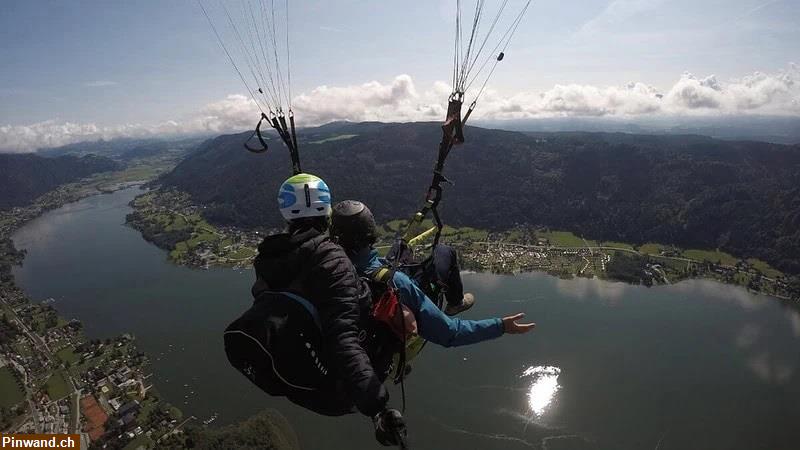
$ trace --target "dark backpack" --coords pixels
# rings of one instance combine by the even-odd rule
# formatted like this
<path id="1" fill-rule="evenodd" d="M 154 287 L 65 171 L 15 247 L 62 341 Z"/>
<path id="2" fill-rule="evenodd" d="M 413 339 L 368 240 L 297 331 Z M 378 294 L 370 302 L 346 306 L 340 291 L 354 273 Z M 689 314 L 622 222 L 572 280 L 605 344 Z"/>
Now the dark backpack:
<path id="1" fill-rule="evenodd" d="M 307 300 L 292 292 L 266 291 L 256 298 L 252 307 L 227 327 L 224 333 L 225 352 L 231 364 L 261 389 L 273 396 L 284 396 L 296 391 L 314 391 L 322 386 L 329 371 L 322 357 L 322 337 L 320 321 L 316 308 Z"/>
<path id="2" fill-rule="evenodd" d="M 338 415 L 350 412 L 352 405 L 344 395 L 339 382 L 329 368 L 325 356 L 319 315 L 313 304 L 301 296 L 288 291 L 265 291 L 255 300 L 253 306 L 227 327 L 224 333 L 225 352 L 231 365 L 262 390 L 273 396 L 285 396 L 301 406 L 325 415 Z M 358 339 L 371 361 L 373 368 L 383 382 L 392 370 L 392 356 L 401 350 L 402 344 L 387 325 L 379 321 L 367 319 L 362 321 Z M 369 317 L 373 298 L 382 298 L 387 291 L 385 282 L 376 280 L 365 280 L 371 289 L 365 289 L 365 295 L 373 297 L 362 299 L 362 318 Z"/>

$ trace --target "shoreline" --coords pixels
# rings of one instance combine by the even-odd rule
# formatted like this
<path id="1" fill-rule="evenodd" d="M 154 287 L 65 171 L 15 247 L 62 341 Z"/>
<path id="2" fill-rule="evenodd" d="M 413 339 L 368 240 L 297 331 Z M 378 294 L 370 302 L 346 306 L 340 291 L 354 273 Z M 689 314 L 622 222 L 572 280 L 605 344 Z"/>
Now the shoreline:
<path id="1" fill-rule="evenodd" d="M 787 301 L 800 301 L 800 287 L 795 288 L 784 275 L 762 261 L 738 258 L 720 251 L 684 250 L 671 245 L 655 244 L 636 245 L 618 242 L 588 241 L 569 232 L 518 228 L 502 232 L 489 232 L 468 227 L 458 228 L 446 227 L 442 235 L 442 241 L 458 249 L 462 270 L 500 274 L 513 274 L 527 272 L 543 272 L 562 279 L 585 277 L 648 286 L 670 284 L 686 279 L 709 279 L 726 284 L 742 286 L 749 291 Z M 262 238 L 275 230 L 264 229 L 252 230 L 232 226 L 216 227 L 201 217 L 205 206 L 194 204 L 188 194 L 172 190 L 165 191 L 153 190 L 136 198 L 130 203 L 134 210 L 125 220 L 128 225 L 140 231 L 143 238 L 167 252 L 167 258 L 172 264 L 192 268 L 228 267 L 239 268 L 248 267 L 256 254 L 256 249 Z M 404 221 L 396 220 L 379 226 L 378 250 L 387 250 L 396 233 L 404 227 Z M 424 242 L 415 248 L 422 254 L 427 253 Z M 431 225 L 422 224 L 423 230 Z"/>
<path id="2" fill-rule="evenodd" d="M 538 273 L 536 272 L 540 273 L 544 271 L 539 270 L 541 271 L 530 271 L 533 273 Z M 196 421 L 196 426 L 201 424 L 197 423 L 198 422 L 200 421 Z M 466 272 L 470 271 L 468 270 L 468 269 L 464 271 Z M 173 441 L 169 440 L 171 441 L 167 441 L 171 443 Z M 162 442 L 164 442 L 163 440 Z"/>
<path id="3" fill-rule="evenodd" d="M 2 329 L 14 337 L 5 343 L 1 359 L 10 361 L 1 368 L 11 380 L 16 379 L 20 400 L 9 406 L 9 415 L 2 417 L 2 431 L 44 433 L 51 432 L 80 433 L 85 441 L 124 445 L 138 439 L 147 445 L 141 426 L 149 427 L 148 433 L 170 434 L 179 429 L 174 423 L 184 415 L 178 408 L 160 400 L 156 388 L 146 380 L 151 376 L 148 358 L 136 348 L 134 337 L 126 333 L 101 339 L 85 336 L 81 321 L 74 319 L 69 321 L 58 315 L 57 309 L 47 300 L 35 301 L 16 282 L 11 267 L 24 264 L 25 250 L 16 249 L 12 236 L 15 232 L 46 213 L 93 196 L 109 194 L 143 185 L 148 180 L 119 181 L 108 184 L 111 173 L 97 175 L 63 185 L 39 197 L 28 205 L 0 212 L 0 243 L 11 257 L 0 261 L 0 310 L 3 320 Z M 118 391 L 122 385 L 138 386 L 137 403 L 132 400 L 125 405 L 140 419 L 139 428 L 119 435 L 108 435 L 105 431 L 118 414 L 117 408 L 109 407 L 112 402 L 107 395 Z M 166 426 L 156 425 L 156 418 L 169 421 Z M 86 414 L 96 406 L 101 413 Z M 189 416 L 181 425 L 195 418 Z M 98 367 L 106 367 L 101 373 Z"/>

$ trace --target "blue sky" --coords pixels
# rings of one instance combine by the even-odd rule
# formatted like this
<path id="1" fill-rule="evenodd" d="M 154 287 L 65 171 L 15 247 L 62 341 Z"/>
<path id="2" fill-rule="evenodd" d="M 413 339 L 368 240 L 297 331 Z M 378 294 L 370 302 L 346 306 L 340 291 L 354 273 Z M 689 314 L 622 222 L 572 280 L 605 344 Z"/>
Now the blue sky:
<path id="1" fill-rule="evenodd" d="M 703 111 L 799 114 L 798 70 L 789 63 L 800 63 L 800 2 L 793 0 L 585 0 L 579 2 L 535 1 L 490 84 L 485 113 L 498 117 L 546 114 L 643 114 L 683 112 L 681 104 Z M 3 0 L 0 21 L 0 147 L 21 149 L 32 144 L 20 140 L 19 133 L 57 133 L 63 123 L 80 124 L 80 128 L 61 129 L 71 134 L 124 133 L 168 121 L 213 129 L 238 126 L 245 100 L 229 95 L 246 93 L 234 71 L 229 66 L 195 0 L 73 1 Z M 394 1 L 297 1 L 291 1 L 293 93 L 307 95 L 304 103 L 313 122 L 344 118 L 359 119 L 414 120 L 414 112 L 442 103 L 436 81 L 447 81 L 451 68 L 454 0 Z M 401 93 L 387 104 L 371 109 L 387 93 Z M 668 107 L 652 104 L 652 97 L 674 98 Z M 219 119 L 212 127 L 197 117 L 215 115 Z M 57 136 L 44 136 L 46 142 L 60 143 Z M 340 111 L 337 102 L 352 102 Z M 397 117 L 387 112 L 407 109 Z"/>

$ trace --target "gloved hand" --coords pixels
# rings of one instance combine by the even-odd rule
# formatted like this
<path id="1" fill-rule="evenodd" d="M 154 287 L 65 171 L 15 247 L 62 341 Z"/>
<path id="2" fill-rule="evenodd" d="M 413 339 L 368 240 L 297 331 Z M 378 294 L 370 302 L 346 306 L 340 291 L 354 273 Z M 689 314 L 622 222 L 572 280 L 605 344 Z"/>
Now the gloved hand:
<path id="1" fill-rule="evenodd" d="M 405 440 L 407 432 L 406 426 L 403 418 L 400 412 L 395 409 L 386 409 L 373 418 L 375 429 L 375 436 L 377 441 L 384 446 L 393 446 L 400 445 L 400 439 Z"/>

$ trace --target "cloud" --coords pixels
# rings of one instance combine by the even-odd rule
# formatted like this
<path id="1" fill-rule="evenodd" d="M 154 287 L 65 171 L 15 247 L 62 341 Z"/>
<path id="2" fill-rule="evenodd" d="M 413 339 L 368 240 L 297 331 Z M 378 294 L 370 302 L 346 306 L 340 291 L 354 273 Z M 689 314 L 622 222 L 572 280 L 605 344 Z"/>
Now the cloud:
<path id="1" fill-rule="evenodd" d="M 115 126 L 103 127 L 91 123 L 85 124 L 49 120 L 28 125 L 10 126 L 12 125 L 0 126 L 0 151 L 25 152 L 32 151 L 38 148 L 50 148 L 77 142 L 126 137 L 146 137 L 181 134 L 180 126 L 177 122 L 171 121 L 149 126 L 137 124 L 127 124 Z"/>
<path id="2" fill-rule="evenodd" d="M 599 299 L 610 306 L 616 306 L 626 293 L 638 289 L 644 289 L 644 288 L 619 282 L 612 282 L 596 279 L 588 279 L 579 277 L 570 280 L 556 279 L 556 288 L 561 294 L 582 300 L 588 299 L 594 301 Z"/>
<path id="3" fill-rule="evenodd" d="M 800 84 L 800 71 L 796 65 L 792 64 L 789 71 L 773 75 L 764 74 L 759 72 L 724 85 L 717 80 L 714 75 L 699 79 L 688 73 L 684 74 L 681 78 L 666 95 L 667 107 L 677 111 L 684 110 L 715 110 L 730 113 L 757 111 L 792 114 L 800 114 Z"/>
<path id="4" fill-rule="evenodd" d="M 795 368 L 794 364 L 785 360 L 775 357 L 770 351 L 763 351 L 751 356 L 747 360 L 747 365 L 755 375 L 764 382 L 776 384 L 784 384 L 790 380 Z"/>
<path id="5" fill-rule="evenodd" d="M 757 72 L 751 75 L 725 82 L 712 75 L 698 77 L 690 73 L 683 73 L 669 89 L 662 90 L 643 82 L 632 82 L 618 86 L 600 86 L 573 84 L 557 85 L 543 92 L 521 92 L 511 95 L 504 95 L 493 89 L 486 89 L 473 118 L 498 120 L 558 117 L 613 117 L 629 119 L 658 116 L 780 115 L 800 117 L 800 67 L 791 63 L 786 70 L 771 74 Z M 450 87 L 447 83 L 437 82 L 424 89 L 419 89 L 410 75 L 402 74 L 387 82 L 375 81 L 350 86 L 320 86 L 295 97 L 292 106 L 302 126 L 313 126 L 337 120 L 362 121 L 422 121 L 443 119 Z M 106 126 L 52 120 L 26 125 L 0 125 L 0 151 L 27 151 L 88 140 L 130 137 L 170 136 L 205 133 L 211 134 L 243 130 L 253 127 L 259 115 L 259 109 L 248 96 L 232 95 L 205 106 L 189 116 L 155 124 L 128 124 Z"/>
<path id="6" fill-rule="evenodd" d="M 108 140 L 116 138 L 135 138 L 162 137 L 203 134 L 216 134 L 243 130 L 254 126 L 259 114 L 257 107 L 249 98 L 242 95 L 230 95 L 224 99 L 207 105 L 196 114 L 182 120 L 170 120 L 153 124 L 142 124 L 136 123 L 111 126 L 102 126 L 92 123 L 83 124 L 66 121 L 49 120 L 27 125 L 10 125 L 0 126 L 0 151 L 21 152 L 29 152 L 41 148 L 50 148 L 85 141 Z"/>
<path id="7" fill-rule="evenodd" d="M 84 83 L 85 88 L 86 87 L 105 87 L 118 85 L 118 83 L 114 81 L 102 80 L 94 80 L 96 81 L 92 81 Z"/>
<path id="8" fill-rule="evenodd" d="M 588 85 L 557 85 L 542 94 L 522 93 L 505 98 L 493 94 L 482 100 L 481 115 L 491 119 L 548 117 L 559 116 L 618 116 L 627 117 L 645 115 L 740 115 L 747 114 L 800 115 L 800 67 L 791 63 L 787 70 L 774 74 L 757 73 L 739 79 L 723 82 L 713 75 L 700 78 L 685 72 L 673 86 L 663 92 L 654 87 L 641 82 L 634 82 L 621 86 L 600 87 Z"/>
<path id="9" fill-rule="evenodd" d="M 320 86 L 295 98 L 293 104 L 296 113 L 302 116 L 305 124 L 319 124 L 337 120 L 366 121 L 376 120 L 387 121 L 400 121 L 429 120 L 441 117 L 445 112 L 444 108 L 431 92 L 427 92 L 422 95 L 418 93 L 411 76 L 403 74 L 396 77 L 391 83 L 385 84 L 377 81 L 373 81 L 359 85 L 340 87 Z"/>
<path id="10" fill-rule="evenodd" d="M 764 330 L 761 326 L 750 323 L 744 325 L 735 338 L 736 346 L 743 354 L 746 366 L 761 380 L 768 383 L 784 384 L 790 380 L 798 363 L 787 357 L 786 353 L 772 348 L 769 344 L 770 340 L 768 335 L 775 330 Z"/>

